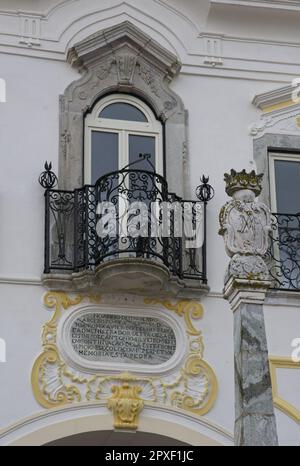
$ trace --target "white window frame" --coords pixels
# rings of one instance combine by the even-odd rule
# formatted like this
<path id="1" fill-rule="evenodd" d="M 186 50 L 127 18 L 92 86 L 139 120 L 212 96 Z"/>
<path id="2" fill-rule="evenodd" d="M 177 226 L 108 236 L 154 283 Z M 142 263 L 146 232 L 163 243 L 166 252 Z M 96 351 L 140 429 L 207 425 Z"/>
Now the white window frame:
<path id="1" fill-rule="evenodd" d="M 279 160 L 282 161 L 295 161 L 299 163 L 300 163 L 300 155 L 296 154 L 286 153 L 279 153 L 273 152 L 269 154 L 269 163 L 270 185 L 270 191 L 271 211 L 278 214 L 277 209 L 277 199 L 276 186 L 275 165 L 275 161 Z M 284 214 L 285 212 L 278 212 Z"/>
<path id="2" fill-rule="evenodd" d="M 162 124 L 157 119 L 152 111 L 144 102 L 133 96 L 125 94 L 112 94 L 100 100 L 95 106 L 92 112 L 85 117 L 85 137 L 84 176 L 85 184 L 91 184 L 91 164 L 92 160 L 91 156 L 91 152 L 92 131 L 106 132 L 110 132 L 119 134 L 119 165 L 118 170 L 120 170 L 129 164 L 129 136 L 133 135 L 155 137 L 155 147 L 156 159 L 155 170 L 158 174 L 163 175 L 163 139 Z M 114 103 L 126 103 L 134 106 L 146 115 L 148 123 L 101 118 L 99 116 L 104 108 Z"/>

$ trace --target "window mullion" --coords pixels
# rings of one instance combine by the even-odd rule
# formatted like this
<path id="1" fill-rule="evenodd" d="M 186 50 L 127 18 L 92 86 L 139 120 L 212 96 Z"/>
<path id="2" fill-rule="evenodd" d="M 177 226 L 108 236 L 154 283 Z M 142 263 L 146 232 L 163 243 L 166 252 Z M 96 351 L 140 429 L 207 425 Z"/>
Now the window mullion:
<path id="1" fill-rule="evenodd" d="M 121 170 L 126 166 L 129 164 L 128 159 L 127 134 L 125 130 L 121 130 L 123 131 L 120 131 L 120 138 L 119 157 L 119 169 Z"/>
<path id="2" fill-rule="evenodd" d="M 156 145 L 155 143 L 156 148 L 156 152 L 155 167 L 156 172 L 160 174 L 161 175 L 163 175 L 163 150 L 161 134 L 159 134 L 155 136 Z"/>

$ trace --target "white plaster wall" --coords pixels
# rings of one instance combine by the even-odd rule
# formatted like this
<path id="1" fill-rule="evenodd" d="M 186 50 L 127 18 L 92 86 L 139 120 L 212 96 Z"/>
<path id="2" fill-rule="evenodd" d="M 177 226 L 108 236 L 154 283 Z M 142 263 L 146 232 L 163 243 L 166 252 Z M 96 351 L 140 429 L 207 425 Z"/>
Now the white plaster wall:
<path id="1" fill-rule="evenodd" d="M 223 173 L 231 169 L 254 168 L 252 139 L 249 134 L 249 126 L 259 118 L 258 111 L 250 104 L 254 95 L 287 83 L 300 69 L 298 57 L 300 48 L 276 44 L 276 28 L 268 27 L 268 38 L 272 43 L 226 41 L 223 45 L 228 58 L 223 67 L 216 69 L 203 65 L 203 41 L 198 36 L 201 20 L 196 16 L 192 16 L 195 6 L 191 1 L 178 13 L 163 6 L 161 2 L 146 2 L 143 9 L 140 1 L 110 2 L 114 8 L 101 9 L 98 2 L 79 0 L 71 11 L 67 5 L 43 19 L 42 36 L 42 47 L 30 49 L 19 44 L 19 21 L 13 16 L 0 16 L 0 45 L 0 77 L 7 81 L 7 104 L 0 104 L 0 213 L 1 217 L 0 232 L 0 337 L 7 340 L 7 364 L 0 364 L 0 393 L 0 428 L 41 410 L 33 396 L 30 384 L 30 369 L 41 348 L 40 338 L 42 325 L 50 318 L 42 305 L 43 288 L 39 286 L 14 284 L 19 280 L 39 280 L 43 268 L 44 224 L 43 191 L 36 182 L 46 160 L 51 160 L 56 171 L 58 160 L 58 96 L 79 75 L 65 63 L 66 46 L 91 33 L 125 19 L 129 19 L 139 26 L 144 23 L 146 32 L 178 55 L 183 61 L 183 72 L 171 86 L 181 97 L 189 113 L 189 133 L 191 188 L 195 189 L 202 174 L 209 175 L 217 194 L 208 209 L 208 275 L 211 289 L 215 294 L 204 299 L 205 317 L 201 323 L 206 347 L 205 358 L 215 370 L 219 381 L 219 394 L 216 404 L 206 418 L 233 432 L 234 410 L 232 316 L 228 304 L 220 298 L 227 261 L 222 240 L 218 235 L 218 213 L 226 198 L 224 190 Z M 300 325 L 299 307 L 287 308 L 268 305 L 265 312 L 271 354 L 283 356 L 289 355 L 290 343 Z M 277 413 L 281 444 L 299 444 L 299 426 L 285 415 Z M 281 28 L 282 39 L 296 41 L 293 24 L 289 35 L 284 35 L 290 28 Z M 210 24 L 221 33 L 224 23 L 210 16 Z M 256 39 L 266 33 L 262 27 L 252 32 Z M 274 63 L 266 64 L 264 59 L 271 52 Z M 228 32 L 235 30 L 233 23 L 228 17 Z M 259 50 L 260 61 L 255 61 Z M 179 3 L 173 0 L 172 7 Z"/>
<path id="2" fill-rule="evenodd" d="M 30 375 L 34 360 L 41 352 L 41 337 L 42 327 L 47 320 L 49 320 L 50 315 L 42 306 L 42 301 L 43 291 L 41 286 L 17 285 L 2 285 L 0 287 L 1 304 L 0 325 L 1 338 L 5 339 L 7 348 L 6 363 L 0 365 L 1 388 L 0 389 L 0 405 L 1 409 L 0 422 L 0 429 L 4 428 L 17 421 L 31 414 L 41 411 L 41 407 L 37 403 L 33 395 L 31 388 Z"/>
<path id="3" fill-rule="evenodd" d="M 53 162 L 54 168 L 57 172 L 59 127 L 58 123 L 59 105 L 58 98 L 68 84 L 79 76 L 68 66 L 61 62 L 4 54 L 0 54 L 0 63 L 1 75 L 7 82 L 7 103 L 0 105 L 0 131 L 1 153 L 0 190 L 0 209 L 2 221 L 2 227 L 0 231 L 0 276 L 29 276 L 40 277 L 43 261 L 43 226 L 44 222 L 43 211 L 43 190 L 38 183 L 38 178 L 43 169 L 46 160 Z"/>
<path id="4" fill-rule="evenodd" d="M 205 311 L 203 319 L 199 322 L 199 326 L 203 334 L 205 346 L 204 359 L 213 367 L 218 379 L 218 396 L 213 409 L 205 416 L 209 419 L 233 433 L 234 431 L 234 379 L 233 356 L 233 325 L 232 312 L 229 307 L 228 303 L 223 300 L 221 296 L 210 296 L 202 300 Z"/>
<path id="5" fill-rule="evenodd" d="M 292 341 L 296 338 L 300 338 L 300 308 L 299 304 L 291 305 L 287 298 L 285 304 L 281 303 L 277 305 L 265 305 L 264 307 L 265 319 L 268 341 L 270 355 L 275 356 L 279 356 L 292 357 Z M 300 402 L 299 404 L 299 410 L 300 408 Z"/>
<path id="6" fill-rule="evenodd" d="M 274 40 L 275 34 L 278 41 L 291 42 L 299 42 L 299 27 L 298 27 L 300 11 L 296 8 L 291 15 L 291 11 L 284 11 L 276 9 L 262 8 L 258 9 L 249 5 L 242 8 L 235 8 L 234 5 L 213 5 L 210 11 L 210 15 L 208 25 L 211 30 L 221 30 L 226 34 L 230 34 L 234 31 L 235 35 L 247 37 L 260 37 L 269 40 Z"/>
<path id="7" fill-rule="evenodd" d="M 275 412 L 277 425 L 277 429 L 280 446 L 300 446 L 300 429 L 296 422 L 284 413 L 276 409 Z"/>

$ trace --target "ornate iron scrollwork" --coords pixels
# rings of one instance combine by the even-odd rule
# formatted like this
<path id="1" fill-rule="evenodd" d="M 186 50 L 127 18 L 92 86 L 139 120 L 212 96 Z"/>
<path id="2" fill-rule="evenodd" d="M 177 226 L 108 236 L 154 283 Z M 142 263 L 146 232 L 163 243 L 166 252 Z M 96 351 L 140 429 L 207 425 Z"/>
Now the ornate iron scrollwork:
<path id="1" fill-rule="evenodd" d="M 143 258 L 163 264 L 168 268 L 172 275 L 182 278 L 192 278 L 206 282 L 206 267 L 205 240 L 200 253 L 192 248 L 187 254 L 183 244 L 184 238 L 177 233 L 175 215 L 171 211 L 169 223 L 169 235 L 161 235 L 161 227 L 163 221 L 161 207 L 163 203 L 170 204 L 175 203 L 183 220 L 188 203 L 190 220 L 194 226 L 200 208 L 205 221 L 207 202 L 214 196 L 214 190 L 208 183 L 208 178 L 202 177 L 203 185 L 199 188 L 199 201 L 185 201 L 174 194 L 168 192 L 168 185 L 164 177 L 156 173 L 149 154 L 141 154 L 139 160 L 130 164 L 123 169 L 103 176 L 92 186 L 88 186 L 72 191 L 64 191 L 52 189 L 58 180 L 51 170 L 51 164 L 45 164 L 46 171 L 40 176 L 40 184 L 45 188 L 46 216 L 45 273 L 56 271 L 72 271 L 77 272 L 88 268 L 92 269 L 108 261 L 125 258 Z M 108 205 L 114 206 L 117 231 L 113 234 L 109 231 L 103 235 L 99 235 L 99 220 L 103 217 L 103 213 L 99 212 L 99 206 Z M 128 232 L 137 215 L 147 221 L 142 224 L 147 225 L 148 231 L 140 231 L 140 234 L 128 235 L 123 229 L 124 223 Z M 159 234 L 153 235 L 152 230 L 154 215 L 158 216 L 154 219 L 158 226 Z M 139 208 L 139 203 L 143 203 L 144 209 Z"/>
<path id="2" fill-rule="evenodd" d="M 273 213 L 272 216 L 272 229 L 270 234 L 271 240 L 271 244 L 266 259 L 269 266 L 270 273 L 273 280 L 273 288 L 296 291 L 300 289 L 300 213 L 294 215 L 290 214 Z"/>
<path id="3" fill-rule="evenodd" d="M 211 185 L 209 183 L 209 177 L 205 177 L 204 174 L 201 179 L 202 184 L 197 187 L 196 191 L 196 195 L 198 199 L 202 202 L 206 203 L 213 199 L 215 195 L 215 191 Z"/>

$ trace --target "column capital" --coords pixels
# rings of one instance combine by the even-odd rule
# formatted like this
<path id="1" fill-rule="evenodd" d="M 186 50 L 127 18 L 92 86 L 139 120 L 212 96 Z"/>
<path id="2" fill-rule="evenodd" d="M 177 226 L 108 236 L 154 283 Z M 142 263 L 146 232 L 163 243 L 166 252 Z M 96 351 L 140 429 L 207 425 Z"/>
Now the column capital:
<path id="1" fill-rule="evenodd" d="M 266 294 L 271 285 L 271 281 L 267 280 L 250 280 L 242 278 L 231 276 L 225 284 L 224 292 L 223 296 L 229 303 L 233 312 L 234 312 L 238 309 L 240 305 L 245 304 L 263 304 L 265 300 Z"/>

